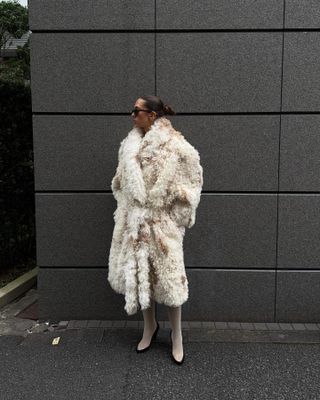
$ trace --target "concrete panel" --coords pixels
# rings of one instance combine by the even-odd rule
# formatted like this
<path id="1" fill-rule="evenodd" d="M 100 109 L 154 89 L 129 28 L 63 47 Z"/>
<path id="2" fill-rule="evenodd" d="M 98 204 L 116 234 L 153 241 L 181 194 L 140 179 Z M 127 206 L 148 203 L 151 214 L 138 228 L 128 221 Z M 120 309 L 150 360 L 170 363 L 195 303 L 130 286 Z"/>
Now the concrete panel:
<path id="1" fill-rule="evenodd" d="M 320 160 L 319 156 L 320 150 L 320 138 L 319 134 L 320 128 L 320 115 L 282 115 L 281 132 L 280 170 L 280 191 L 320 191 Z"/>
<path id="2" fill-rule="evenodd" d="M 29 0 L 28 4 L 29 8 L 29 24 L 31 30 L 77 30 L 84 29 L 88 30 L 103 29 L 154 29 L 154 19 L 155 7 L 153 1 L 145 0 L 134 0 L 136 1 L 124 0 L 120 1 L 114 0 L 97 0 L 93 1 L 81 0 L 74 1 L 66 0 Z"/>
<path id="3" fill-rule="evenodd" d="M 32 112 L 86 112 L 92 113 L 105 112 L 130 112 L 135 101 L 140 95 L 153 92 L 155 79 L 154 66 L 154 33 L 135 33 L 119 32 L 112 33 L 32 33 L 30 42 L 31 52 L 30 66 L 31 70 Z"/>
<path id="4" fill-rule="evenodd" d="M 319 0 L 285 0 L 285 28 L 309 28 L 318 29 L 320 26 L 320 4 Z"/>
<path id="5" fill-rule="evenodd" d="M 320 290 L 320 271 L 288 271 L 278 271 L 277 276 L 277 296 L 276 313 L 278 322 L 284 322 L 288 321 L 295 322 L 313 322 L 320 323 L 320 300 L 319 296 Z"/>
<path id="6" fill-rule="evenodd" d="M 157 37 L 157 92 L 159 96 L 164 98 L 181 112 L 280 112 L 281 75 L 282 45 L 282 32 L 184 32 L 168 33 L 158 32 Z"/>
<path id="7" fill-rule="evenodd" d="M 106 190 L 111 191 L 111 182 L 116 170 L 118 159 L 118 152 L 121 140 L 125 137 L 133 125 L 131 116 L 99 115 L 33 115 L 34 156 L 35 172 L 35 190 Z"/>
<path id="8" fill-rule="evenodd" d="M 39 268 L 38 290 L 39 298 L 39 319 L 66 320 L 84 320 L 88 319 L 107 320 L 142 320 L 142 314 L 137 314 L 129 317 L 124 309 L 125 301 L 124 296 L 115 292 L 111 287 L 107 279 L 108 270 L 103 268 L 94 268 L 90 267 L 80 268 Z"/>
<path id="9" fill-rule="evenodd" d="M 278 191 L 278 169 L 279 135 L 280 117 L 275 115 L 182 115 L 172 117 L 173 125 L 198 149 L 203 167 L 204 178 L 203 191 Z"/>
<path id="10" fill-rule="evenodd" d="M 114 224 L 113 213 L 116 208 L 116 203 L 111 194 L 103 194 L 87 193 L 37 193 L 35 197 L 36 203 L 36 230 L 37 252 L 37 265 L 40 267 L 46 267 L 61 266 L 68 267 L 107 266 L 108 259 Z"/>
<path id="11" fill-rule="evenodd" d="M 236 0 L 203 0 L 199 3 L 192 0 L 176 0 L 174 1 L 156 0 L 156 25 L 157 29 L 230 29 L 234 30 L 239 29 L 281 29 L 283 26 L 283 1 L 275 0 L 257 0 L 253 2 L 250 0 L 243 0 L 240 2 Z"/>
<path id="12" fill-rule="evenodd" d="M 184 245 L 185 253 L 185 262 L 187 266 L 207 268 L 275 268 L 276 262 L 276 239 L 277 205 L 276 195 L 270 194 L 231 194 L 203 193 L 198 210 L 196 223 L 191 230 L 186 230 Z"/>
<path id="13" fill-rule="evenodd" d="M 320 71 L 319 67 L 320 63 L 320 32 L 284 32 L 284 49 L 283 72 L 283 111 L 320 111 L 320 86 L 319 75 Z"/>
<path id="14" fill-rule="evenodd" d="M 182 320 L 246 321 L 259 322 L 259 321 L 272 322 L 274 317 L 275 283 L 275 271 L 243 270 L 225 270 L 221 269 L 215 270 L 191 269 L 187 271 L 189 286 L 189 299 L 182 306 Z M 167 319 L 167 309 L 162 305 L 158 305 L 158 313 L 159 319 Z"/>
<path id="15" fill-rule="evenodd" d="M 296 269 L 315 268 L 320 269 L 320 212 L 320 194 L 279 194 L 279 218 L 278 259 L 278 268 L 298 268 Z"/>

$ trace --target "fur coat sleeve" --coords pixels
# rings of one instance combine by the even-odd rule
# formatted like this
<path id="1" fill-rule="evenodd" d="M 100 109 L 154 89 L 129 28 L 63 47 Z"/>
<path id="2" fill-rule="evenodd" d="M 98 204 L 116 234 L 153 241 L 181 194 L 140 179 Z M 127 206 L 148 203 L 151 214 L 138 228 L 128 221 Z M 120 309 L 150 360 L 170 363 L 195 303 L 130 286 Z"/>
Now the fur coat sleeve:
<path id="1" fill-rule="evenodd" d="M 176 222 L 178 226 L 183 226 L 190 228 L 194 225 L 196 216 L 196 210 L 200 201 L 203 182 L 203 169 L 200 163 L 200 157 L 198 151 L 190 144 L 185 139 L 184 144 L 179 148 L 177 164 L 173 181 L 171 187 L 172 201 L 169 213 L 172 219 Z"/>
<path id="2" fill-rule="evenodd" d="M 120 144 L 118 152 L 118 163 L 114 177 L 112 179 L 111 183 L 111 187 L 114 198 L 119 202 L 119 198 L 121 189 L 121 180 L 123 165 L 123 149 L 126 138 L 125 137 Z"/>

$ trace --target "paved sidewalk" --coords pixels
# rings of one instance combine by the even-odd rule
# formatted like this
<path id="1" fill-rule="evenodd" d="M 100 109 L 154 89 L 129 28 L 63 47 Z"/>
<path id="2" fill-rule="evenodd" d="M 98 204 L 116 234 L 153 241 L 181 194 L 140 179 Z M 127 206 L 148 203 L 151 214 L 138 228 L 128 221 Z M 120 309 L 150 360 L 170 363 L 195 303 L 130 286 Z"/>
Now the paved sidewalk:
<path id="1" fill-rule="evenodd" d="M 320 343 L 320 324 L 284 323 L 253 323 L 231 322 L 187 321 L 182 321 L 182 328 L 184 339 L 184 343 L 193 342 L 236 342 L 285 343 Z M 72 320 L 70 321 L 60 321 L 57 325 L 57 329 L 86 329 L 101 328 L 105 330 L 116 329 L 122 328 L 124 330 L 143 332 L 143 321 L 135 321 L 115 320 L 111 321 L 89 320 Z M 170 321 L 159 321 L 160 328 L 169 332 L 170 328 Z"/>

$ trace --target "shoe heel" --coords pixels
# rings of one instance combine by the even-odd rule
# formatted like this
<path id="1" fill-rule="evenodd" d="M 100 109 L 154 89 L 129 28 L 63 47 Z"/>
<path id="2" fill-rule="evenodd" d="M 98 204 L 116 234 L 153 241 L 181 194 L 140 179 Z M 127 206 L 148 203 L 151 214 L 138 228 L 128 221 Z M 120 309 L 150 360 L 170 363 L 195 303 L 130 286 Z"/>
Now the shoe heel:
<path id="1" fill-rule="evenodd" d="M 152 336 L 149 346 L 146 347 L 142 349 L 138 349 L 138 345 L 136 348 L 136 352 L 138 353 L 141 353 L 146 351 L 150 349 L 152 342 L 156 339 L 159 328 L 160 327 L 158 321 L 157 322 L 157 326 Z"/>
<path id="2" fill-rule="evenodd" d="M 182 365 L 184 361 L 185 357 L 185 354 L 183 354 L 183 356 L 181 360 L 180 361 L 174 358 L 173 353 L 172 355 L 172 350 L 171 352 L 171 357 L 175 364 L 180 365 Z M 172 330 L 171 328 L 169 333 L 171 346 L 172 348 Z"/>

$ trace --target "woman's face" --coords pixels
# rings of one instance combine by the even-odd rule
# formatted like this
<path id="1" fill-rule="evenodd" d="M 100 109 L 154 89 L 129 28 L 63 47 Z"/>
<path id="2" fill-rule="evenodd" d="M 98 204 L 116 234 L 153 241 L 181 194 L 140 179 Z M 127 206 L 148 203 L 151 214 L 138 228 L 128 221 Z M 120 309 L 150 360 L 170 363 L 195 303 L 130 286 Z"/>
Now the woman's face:
<path id="1" fill-rule="evenodd" d="M 132 115 L 133 121 L 135 126 L 141 128 L 145 131 L 149 130 L 150 127 L 153 122 L 156 118 L 156 114 L 157 115 L 154 111 L 150 112 L 144 111 L 139 111 L 135 116 L 133 112 Z M 139 98 L 136 102 L 134 106 L 134 109 L 141 110 L 147 110 L 144 100 Z"/>

